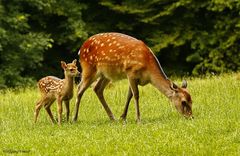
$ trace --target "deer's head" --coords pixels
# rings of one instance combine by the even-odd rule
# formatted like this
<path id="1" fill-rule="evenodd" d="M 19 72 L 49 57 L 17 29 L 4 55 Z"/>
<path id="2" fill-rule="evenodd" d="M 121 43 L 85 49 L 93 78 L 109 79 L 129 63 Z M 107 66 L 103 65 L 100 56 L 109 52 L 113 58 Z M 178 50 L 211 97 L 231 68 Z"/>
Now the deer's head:
<path id="1" fill-rule="evenodd" d="M 170 99 L 173 103 L 178 111 L 180 113 L 186 117 L 189 118 L 193 118 L 192 113 L 192 102 L 191 97 L 187 89 L 187 81 L 184 80 L 181 87 L 179 87 L 175 84 L 173 83 L 172 82 L 170 87 L 173 92 L 173 93 L 170 97 Z"/>
<path id="2" fill-rule="evenodd" d="M 69 63 L 67 64 L 63 61 L 61 61 L 61 67 L 63 68 L 65 76 L 76 77 L 80 76 L 80 71 L 79 73 L 78 68 L 76 64 L 77 60 L 76 59 L 71 62 L 73 63 Z"/>

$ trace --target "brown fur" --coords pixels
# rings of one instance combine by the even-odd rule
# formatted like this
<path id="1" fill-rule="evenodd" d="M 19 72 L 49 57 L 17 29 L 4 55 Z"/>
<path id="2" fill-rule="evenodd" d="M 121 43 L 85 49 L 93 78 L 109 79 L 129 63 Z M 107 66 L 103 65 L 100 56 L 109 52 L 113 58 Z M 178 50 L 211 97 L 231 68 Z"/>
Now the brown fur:
<path id="1" fill-rule="evenodd" d="M 76 60 L 75 59 L 72 63 L 66 64 L 65 62 L 61 61 L 62 69 L 63 67 L 65 77 L 64 79 L 60 79 L 56 77 L 52 76 L 48 76 L 43 78 L 38 81 L 38 87 L 41 93 L 41 98 L 37 103 L 35 109 L 35 124 L 37 121 L 37 119 L 40 109 L 44 106 L 50 118 L 53 123 L 55 122 L 51 111 L 50 107 L 55 100 L 57 100 L 58 106 L 58 123 L 61 124 L 62 116 L 62 101 L 64 101 L 66 106 L 67 121 L 69 118 L 69 102 L 73 96 L 74 77 L 79 75 L 80 74 L 77 68 L 76 64 Z"/>
<path id="2" fill-rule="evenodd" d="M 171 89 L 172 82 L 167 78 L 154 54 L 151 51 L 143 42 L 127 35 L 122 34 L 118 33 L 101 33 L 103 34 L 98 34 L 91 37 L 83 44 L 79 52 L 80 62 L 82 69 L 82 79 L 78 87 L 78 94 L 76 104 L 74 120 L 75 122 L 77 119 L 79 106 L 81 98 L 84 92 L 89 86 L 93 82 L 98 78 L 99 78 L 96 85 L 94 89 L 101 103 L 105 109 L 110 119 L 114 121 L 114 116 L 111 111 L 106 102 L 103 95 L 103 91 L 106 85 L 111 81 L 123 79 L 128 79 L 129 83 L 129 88 L 127 100 L 124 111 L 121 117 L 124 119 L 126 119 L 127 112 L 129 103 L 133 95 L 135 99 L 136 111 L 136 115 L 137 121 L 140 121 L 139 98 L 138 85 L 144 85 L 150 83 L 158 89 L 165 95 L 170 98 L 174 96 L 175 90 Z M 186 96 L 184 93 L 182 96 Z"/>

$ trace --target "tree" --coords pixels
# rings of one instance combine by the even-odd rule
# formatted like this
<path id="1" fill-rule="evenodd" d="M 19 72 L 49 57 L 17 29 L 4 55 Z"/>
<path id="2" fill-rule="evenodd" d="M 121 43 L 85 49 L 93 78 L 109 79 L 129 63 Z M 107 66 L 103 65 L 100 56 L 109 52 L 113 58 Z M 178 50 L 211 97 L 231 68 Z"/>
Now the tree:
<path id="1" fill-rule="evenodd" d="M 240 70 L 240 55 L 239 51 L 240 33 L 240 1 L 234 0 L 205 0 L 201 1 L 187 0 L 154 0 L 150 1 L 130 0 L 70 0 L 66 1 L 62 0 L 1 0 L 0 5 L 0 82 L 1 86 L 16 86 L 25 84 L 46 75 L 52 75 L 61 76 L 62 72 L 59 64 L 61 60 L 70 61 L 77 57 L 77 51 L 88 37 L 96 33 L 116 31 L 131 35 L 144 41 L 156 54 L 168 74 L 172 73 L 175 74 L 187 73 L 195 75 L 210 73 L 219 73 Z"/>
<path id="2" fill-rule="evenodd" d="M 43 69 L 57 67 L 59 60 L 50 56 L 56 56 L 56 51 L 62 47 L 62 53 L 67 52 L 77 47 L 77 45 L 81 40 L 86 38 L 86 34 L 84 30 L 84 23 L 81 19 L 81 10 L 85 8 L 85 6 L 73 0 L 71 1 L 58 1 L 52 0 L 48 1 L 42 0 L 2 0 L 0 3 L 0 54 L 1 52 L 0 61 L 1 59 L 0 68 L 0 82 L 1 86 L 13 86 L 24 85 L 35 77 L 37 78 L 48 73 Z M 49 61 L 46 67 L 45 63 Z M 51 67 L 51 63 L 55 65 Z"/>
<path id="3" fill-rule="evenodd" d="M 127 24 L 127 29 L 142 35 L 139 37 L 145 39 L 154 51 L 156 52 L 163 63 L 171 62 L 170 65 L 177 64 L 174 68 L 180 65 L 182 69 L 185 69 L 195 75 L 200 74 L 205 74 L 209 72 L 213 72 L 218 73 L 230 71 L 236 71 L 240 69 L 240 55 L 239 51 L 240 31 L 239 26 L 240 20 L 239 16 L 240 12 L 240 1 L 230 0 L 207 0 L 203 1 L 183 0 L 173 0 L 169 1 L 165 0 L 143 1 L 132 0 L 132 1 L 125 0 L 120 2 L 116 0 L 106 0 L 99 3 L 116 13 L 122 14 L 128 18 L 130 18 L 133 23 Z M 119 22 L 116 26 L 122 26 Z"/>

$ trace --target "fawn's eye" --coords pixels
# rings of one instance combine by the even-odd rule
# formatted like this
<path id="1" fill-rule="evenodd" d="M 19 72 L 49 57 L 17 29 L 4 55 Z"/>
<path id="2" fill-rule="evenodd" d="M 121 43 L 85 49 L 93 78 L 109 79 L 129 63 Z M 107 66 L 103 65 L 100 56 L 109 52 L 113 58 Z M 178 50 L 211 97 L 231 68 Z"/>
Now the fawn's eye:
<path id="1" fill-rule="evenodd" d="M 188 106 L 186 101 L 182 101 L 182 105 L 183 107 L 187 107 Z"/>

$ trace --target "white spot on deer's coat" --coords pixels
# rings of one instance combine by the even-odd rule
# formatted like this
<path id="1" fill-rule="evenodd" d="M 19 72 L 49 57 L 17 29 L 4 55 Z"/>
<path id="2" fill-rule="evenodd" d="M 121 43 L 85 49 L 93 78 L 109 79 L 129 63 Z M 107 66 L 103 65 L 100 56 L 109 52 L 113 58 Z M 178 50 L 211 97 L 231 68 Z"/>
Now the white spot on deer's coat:
<path id="1" fill-rule="evenodd" d="M 112 42 L 114 43 L 112 44 L 116 44 L 116 40 Z"/>
<path id="2" fill-rule="evenodd" d="M 99 46 L 103 47 L 104 45 L 104 43 L 103 43 Z"/>
<path id="3" fill-rule="evenodd" d="M 132 52 L 132 53 L 129 54 L 133 57 L 136 57 L 135 53 Z"/>
<path id="4" fill-rule="evenodd" d="M 117 57 L 118 56 L 117 52 L 115 55 L 114 53 L 114 57 Z"/>
<path id="5" fill-rule="evenodd" d="M 109 46 L 113 45 L 111 44 L 113 43 L 109 43 Z"/>
<path id="6" fill-rule="evenodd" d="M 105 52 L 103 51 L 101 51 L 102 55 L 105 55 Z"/>
<path id="7" fill-rule="evenodd" d="M 110 59 L 110 57 L 106 56 L 105 59 L 109 61 Z"/>
<path id="8" fill-rule="evenodd" d="M 138 62 L 138 65 L 144 65 L 140 62 Z"/>
<path id="9" fill-rule="evenodd" d="M 139 58 L 143 58 L 143 55 L 141 54 L 138 55 Z"/>
<path id="10" fill-rule="evenodd" d="M 110 39 L 108 39 L 107 42 L 110 42 Z"/>

